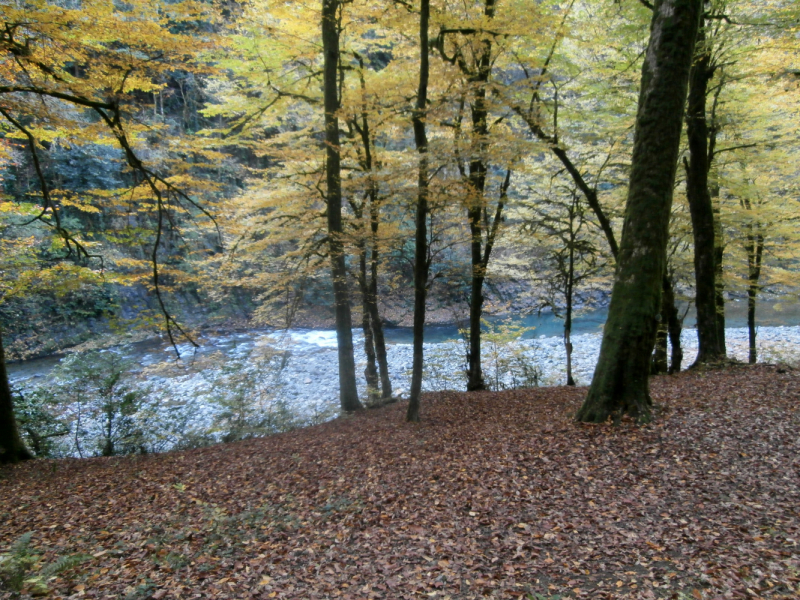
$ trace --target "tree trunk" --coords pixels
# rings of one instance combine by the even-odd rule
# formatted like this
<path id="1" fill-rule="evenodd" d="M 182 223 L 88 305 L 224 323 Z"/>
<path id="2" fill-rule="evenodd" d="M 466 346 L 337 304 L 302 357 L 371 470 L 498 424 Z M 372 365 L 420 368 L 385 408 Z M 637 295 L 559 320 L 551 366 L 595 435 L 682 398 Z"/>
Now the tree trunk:
<path id="1" fill-rule="evenodd" d="M 324 61 L 324 95 L 328 232 L 330 243 L 331 269 L 334 289 L 334 304 L 338 349 L 340 400 L 342 411 L 354 411 L 362 408 L 357 392 L 352 334 L 352 323 L 347 284 L 347 276 L 342 235 L 342 207 L 339 124 L 336 112 L 339 108 L 337 75 L 339 58 L 339 33 L 337 15 L 340 0 L 322 0 L 322 30 Z"/>
<path id="2" fill-rule="evenodd" d="M 662 319 L 665 320 L 671 348 L 670 364 L 668 374 L 680 373 L 683 354 L 681 343 L 682 320 L 679 315 L 675 300 L 672 280 L 669 276 L 665 276 L 663 284 Z"/>
<path id="3" fill-rule="evenodd" d="M 669 371 L 667 345 L 668 347 L 668 330 L 665 323 L 659 321 L 656 331 L 655 343 L 650 368 L 650 375 L 656 375 L 667 374 Z"/>
<path id="4" fill-rule="evenodd" d="M 359 272 L 358 281 L 362 299 L 362 327 L 364 338 L 364 349 L 366 357 L 365 380 L 366 378 L 369 405 L 376 405 L 381 394 L 378 387 L 378 372 L 376 362 L 376 355 L 371 315 L 369 305 L 369 298 L 370 292 L 367 280 L 367 269 L 366 242 L 363 235 L 359 241 Z"/>
<path id="5" fill-rule="evenodd" d="M 377 299 L 378 295 L 377 288 L 377 245 L 373 244 L 371 263 L 371 269 L 369 283 L 369 293 L 367 299 L 367 308 L 370 314 L 370 322 L 372 330 L 380 379 L 381 395 L 382 400 L 387 401 L 392 398 L 392 385 L 389 375 L 388 364 L 388 360 L 382 321 L 379 313 Z"/>
<path id="6" fill-rule="evenodd" d="M 680 371 L 683 354 L 680 340 L 682 325 L 675 302 L 672 281 L 669 276 L 664 276 L 662 283 L 662 292 L 661 317 L 657 328 L 655 348 L 651 365 L 651 375 L 662 374 L 672 374 Z M 669 363 L 667 354 L 668 340 L 672 348 Z"/>
<path id="7" fill-rule="evenodd" d="M 570 241 L 568 267 L 566 286 L 565 293 L 566 306 L 564 328 L 564 337 L 566 357 L 567 380 L 566 385 L 571 386 L 576 386 L 572 372 L 572 356 L 573 346 L 571 342 L 572 315 L 573 309 L 574 270 L 575 235 L 572 216 L 570 219 Z"/>
<path id="8" fill-rule="evenodd" d="M 484 297 L 482 293 L 488 262 L 488 254 L 484 262 L 483 235 L 483 221 L 487 170 L 486 157 L 486 148 L 488 133 L 488 111 L 486 98 L 487 86 L 491 73 L 491 64 L 492 43 L 488 37 L 481 42 L 482 48 L 476 71 L 469 82 L 478 86 L 475 92 L 475 101 L 471 111 L 473 130 L 473 144 L 469 168 L 469 183 L 470 193 L 468 214 L 471 236 L 471 261 L 472 265 L 471 280 L 469 355 L 467 391 L 474 391 L 486 389 L 482 372 L 481 357 L 481 325 L 482 309 Z M 486 0 L 484 14 L 489 20 L 494 17 L 495 0 Z"/>
<path id="9" fill-rule="evenodd" d="M 418 193 L 415 222 L 416 228 L 414 275 L 414 298 L 412 382 L 406 420 L 410 422 L 419 422 L 420 400 L 424 351 L 423 347 L 427 285 L 430 263 L 427 234 L 428 202 L 428 170 L 427 137 L 424 118 L 427 104 L 428 82 L 429 77 L 428 34 L 430 7 L 429 0 L 421 0 L 420 11 L 420 60 L 419 83 L 416 106 L 412 118 L 416 149 L 419 155 L 418 168 Z"/>
<path id="10" fill-rule="evenodd" d="M 748 288 L 748 314 L 747 318 L 748 326 L 749 349 L 748 364 L 756 364 L 757 360 L 756 334 L 755 319 L 757 294 L 758 290 L 758 285 L 751 282 Z"/>
<path id="11" fill-rule="evenodd" d="M 364 150 L 364 168 L 369 174 L 369 185 L 368 194 L 370 222 L 370 246 L 369 277 L 364 276 L 367 283 L 367 289 L 364 306 L 369 316 L 378 368 L 380 375 L 381 399 L 386 402 L 392 398 L 392 387 L 389 375 L 387 355 L 383 327 L 378 308 L 379 227 L 380 221 L 378 185 L 374 176 L 375 165 L 373 160 L 372 147 L 373 143 L 369 125 L 366 84 L 363 74 L 364 67 L 363 60 L 360 56 L 356 55 L 361 67 L 360 74 L 360 80 L 362 99 L 361 125 L 359 129 Z"/>
<path id="12" fill-rule="evenodd" d="M 20 436 L 13 408 L 13 401 L 6 369 L 4 350 L 2 340 L 2 334 L 0 330 L 0 464 L 7 463 L 14 463 L 19 461 L 33 458 L 25 446 Z"/>
<path id="13" fill-rule="evenodd" d="M 714 206 L 715 220 L 715 295 L 716 317 L 717 335 L 723 356 L 726 355 L 725 312 L 724 283 L 723 258 L 724 256 L 724 234 L 720 217 L 720 210 L 718 202 Z"/>
<path id="14" fill-rule="evenodd" d="M 748 360 L 749 364 L 755 364 L 757 360 L 755 318 L 757 295 L 760 288 L 759 283 L 764 244 L 763 234 L 753 231 L 754 227 L 751 223 L 748 238 L 748 302 L 748 319 L 749 355 Z M 749 210 L 750 206 L 748 202 L 746 206 Z"/>
<path id="15" fill-rule="evenodd" d="M 657 324 L 655 344 L 651 361 L 650 374 L 655 375 L 666 374 L 668 371 L 668 355 L 667 351 L 668 341 L 668 330 L 667 325 L 662 319 Z M 664 315 L 664 295 L 662 291 L 662 301 L 661 314 Z"/>
<path id="16" fill-rule="evenodd" d="M 713 75 L 710 52 L 706 46 L 704 27 L 700 27 L 696 44 L 697 51 L 690 77 L 687 112 L 687 132 L 691 159 L 685 161 L 687 176 L 686 186 L 692 224 L 694 244 L 694 263 L 695 275 L 698 346 L 697 364 L 719 361 L 725 354 L 718 340 L 716 297 L 715 290 L 716 266 L 714 213 L 708 184 L 709 162 L 709 133 L 706 118 L 706 102 L 708 83 Z"/>
<path id="17" fill-rule="evenodd" d="M 689 74 L 703 0 L 657 0 L 654 7 L 649 44 L 643 66 L 628 195 L 622 237 L 611 300 L 599 358 L 588 395 L 577 415 L 578 421 L 603 422 L 610 417 L 617 419 L 626 414 L 641 422 L 651 420 L 651 403 L 648 384 L 649 364 L 655 336 L 656 316 L 660 310 L 662 281 L 665 271 L 669 221 Z"/>
<path id="18" fill-rule="evenodd" d="M 386 355 L 386 340 L 383 334 L 383 323 L 378 308 L 378 222 L 376 205 L 375 210 L 375 216 L 372 220 L 372 254 L 370 260 L 369 295 L 367 297 L 367 309 L 369 310 L 370 322 L 375 343 L 375 351 L 378 361 L 378 370 L 381 380 L 381 400 L 392 400 L 392 381 L 389 377 L 389 360 Z"/>

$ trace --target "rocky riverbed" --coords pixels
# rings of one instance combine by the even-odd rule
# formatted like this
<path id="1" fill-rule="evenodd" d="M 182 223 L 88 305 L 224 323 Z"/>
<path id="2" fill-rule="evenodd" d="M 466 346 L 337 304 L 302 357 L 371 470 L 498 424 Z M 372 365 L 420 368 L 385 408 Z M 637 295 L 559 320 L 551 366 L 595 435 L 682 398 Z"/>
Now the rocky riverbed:
<path id="1" fill-rule="evenodd" d="M 274 370 L 270 379 L 278 397 L 295 411 L 313 420 L 336 413 L 338 406 L 338 369 L 335 332 L 330 331 L 291 331 L 286 335 L 266 334 L 254 338 L 246 334 L 217 340 L 216 345 L 227 355 L 246 364 L 247 357 L 265 348 L 273 348 L 286 354 L 288 360 L 282 366 L 273 361 L 263 367 Z M 541 337 L 535 339 L 483 343 L 484 374 L 488 384 L 500 389 L 528 385 L 563 385 L 566 380 L 566 359 L 562 337 Z M 465 390 L 465 345 L 460 341 L 425 344 L 425 366 L 424 391 Z M 195 363 L 187 357 L 183 362 L 151 376 L 168 389 L 173 397 L 198 398 L 206 396 L 218 379 L 208 359 Z M 764 327 L 758 331 L 759 360 L 763 362 L 800 361 L 800 327 Z M 589 385 L 600 349 L 601 333 L 573 335 L 573 375 L 578 385 Z M 411 344 L 389 344 L 387 350 L 394 395 L 405 398 L 409 390 L 412 359 Z M 747 329 L 726 329 L 729 357 L 746 362 L 748 354 Z M 355 336 L 356 362 L 360 396 L 365 399 L 367 392 L 363 372 L 366 365 L 361 336 Z M 695 360 L 697 349 L 696 330 L 683 330 L 684 368 Z"/>
<path id="2" fill-rule="evenodd" d="M 149 452 L 262 434 L 325 421 L 338 415 L 338 370 L 335 333 L 331 331 L 295 330 L 284 333 L 250 332 L 207 339 L 202 352 L 194 355 L 189 347 L 181 348 L 183 359 L 175 360 L 171 347 L 126 350 L 137 366 L 131 376 L 146 394 L 141 409 L 142 428 L 147 428 Z M 484 373 L 487 384 L 494 389 L 565 384 L 566 377 L 563 338 L 543 335 L 533 339 L 486 337 L 483 348 Z M 461 340 L 426 344 L 424 391 L 465 390 L 464 364 L 465 347 Z M 62 442 L 58 455 L 74 455 L 79 452 L 78 431 L 84 429 L 83 448 L 97 448 L 105 414 L 101 399 L 93 409 L 90 401 L 65 401 L 58 407 L 58 417 L 69 424 L 73 434 Z M 758 332 L 759 361 L 795 363 L 800 360 L 800 327 L 761 327 Z M 578 385 L 589 385 L 602 341 L 600 332 L 573 335 L 573 375 Z M 412 345 L 394 342 L 387 349 L 394 396 L 407 398 L 412 360 Z M 12 369 L 12 385 L 28 394 L 35 386 L 66 390 L 75 383 L 42 373 L 31 377 L 29 372 Z M 729 357 L 746 362 L 748 351 L 747 330 L 743 328 L 726 329 Z M 684 368 L 692 363 L 697 353 L 696 330 L 683 331 Z M 363 372 L 366 365 L 360 336 L 356 336 L 356 359 L 360 396 L 365 400 L 367 393 Z M 108 351 L 126 352 L 123 347 Z"/>

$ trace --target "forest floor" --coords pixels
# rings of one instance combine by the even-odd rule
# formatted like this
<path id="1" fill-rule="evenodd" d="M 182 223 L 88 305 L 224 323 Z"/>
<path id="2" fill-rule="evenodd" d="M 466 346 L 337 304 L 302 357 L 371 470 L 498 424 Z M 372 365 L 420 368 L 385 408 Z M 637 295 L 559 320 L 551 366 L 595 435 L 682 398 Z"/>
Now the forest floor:
<path id="1" fill-rule="evenodd" d="M 30 531 L 33 559 L 27 577 L 48 573 L 48 566 L 73 554 L 84 557 L 77 565 L 47 579 L 47 589 L 23 588 L 23 598 L 34 590 L 49 597 L 153 599 L 172 598 L 350 598 L 355 599 L 466 598 L 799 598 L 800 590 L 800 372 L 787 368 L 738 366 L 721 371 L 691 372 L 652 380 L 658 419 L 649 426 L 577 424 L 571 420 L 587 390 L 561 387 L 494 393 L 436 393 L 423 396 L 421 425 L 405 424 L 403 402 L 273 437 L 161 455 L 78 460 L 39 460 L 0 470 L 0 552 Z"/>

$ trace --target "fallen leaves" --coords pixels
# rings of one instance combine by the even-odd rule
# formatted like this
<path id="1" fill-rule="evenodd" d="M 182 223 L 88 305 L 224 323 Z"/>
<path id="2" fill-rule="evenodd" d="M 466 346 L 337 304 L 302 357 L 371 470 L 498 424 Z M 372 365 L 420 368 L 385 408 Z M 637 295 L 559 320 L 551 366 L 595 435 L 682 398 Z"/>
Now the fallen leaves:
<path id="1" fill-rule="evenodd" d="M 779 373 L 768 367 L 740 367 L 721 372 L 687 373 L 652 382 L 659 418 L 652 426 L 581 425 L 571 420 L 586 390 L 557 388 L 497 393 L 439 393 L 424 397 L 422 425 L 403 424 L 400 405 L 273 437 L 171 454 L 122 458 L 33 462 L 4 470 L 0 485 L 0 551 L 26 531 L 34 531 L 32 543 L 47 562 L 68 554 L 86 554 L 93 558 L 47 582 L 54 596 L 157 598 L 520 598 L 534 597 L 617 598 L 725 598 L 796 598 L 800 593 L 798 548 L 800 499 L 799 380 L 795 372 Z"/>

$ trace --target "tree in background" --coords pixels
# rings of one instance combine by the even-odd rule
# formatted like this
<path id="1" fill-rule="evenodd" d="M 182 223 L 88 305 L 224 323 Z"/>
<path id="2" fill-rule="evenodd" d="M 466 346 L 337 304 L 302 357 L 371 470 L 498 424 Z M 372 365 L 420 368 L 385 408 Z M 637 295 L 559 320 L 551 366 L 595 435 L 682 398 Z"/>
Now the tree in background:
<path id="1" fill-rule="evenodd" d="M 51 229 L 62 259 L 82 267 L 99 259 L 88 242 L 74 235 L 62 218 L 65 206 L 85 203 L 87 199 L 71 197 L 69 191 L 53 190 L 43 172 L 41 156 L 56 139 L 66 139 L 76 143 L 104 143 L 119 146 L 130 171 L 130 197 L 148 208 L 155 219 L 150 266 L 151 283 L 164 316 L 168 335 L 186 332 L 168 311 L 162 295 L 158 253 L 163 250 L 165 224 L 175 212 L 209 213 L 167 176 L 141 160 L 139 148 L 145 127 L 130 124 L 128 113 L 140 93 L 158 89 L 157 79 L 178 66 L 186 69 L 195 55 L 211 43 L 186 33 L 173 33 L 184 24 L 189 31 L 209 15 L 206 8 L 190 3 L 174 4 L 168 9 L 152 7 L 148 2 L 130 2 L 122 10 L 105 0 L 98 0 L 73 8 L 47 4 L 19 7 L 4 7 L 0 45 L 2 72 L 0 83 L 0 124 L 6 136 L 19 138 L 27 148 L 36 173 L 40 211 L 32 218 Z M 19 443 L 6 376 L 2 378 L 0 425 L 0 461 L 12 461 L 29 456 Z"/>
<path id="2" fill-rule="evenodd" d="M 548 268 L 536 274 L 547 291 L 545 303 L 552 309 L 553 314 L 564 319 L 563 335 L 566 358 L 566 386 L 576 386 L 572 371 L 573 345 L 571 339 L 575 297 L 580 288 L 597 281 L 607 265 L 598 246 L 597 236 L 588 231 L 589 225 L 588 209 L 582 196 L 573 186 L 562 189 L 551 186 L 548 194 L 533 204 L 530 210 L 536 215 L 526 226 L 538 240 L 546 255 L 545 262 Z"/>
<path id="3" fill-rule="evenodd" d="M 326 163 L 326 198 L 329 247 L 334 294 L 334 306 L 338 347 L 340 398 L 342 410 L 351 411 L 362 408 L 356 385 L 352 335 L 352 325 L 343 242 L 341 172 L 338 111 L 340 107 L 338 78 L 339 70 L 339 15 L 340 5 L 338 0 L 323 0 L 321 17 L 324 60 L 324 96 Z"/>
<path id="4" fill-rule="evenodd" d="M 412 116 L 415 145 L 418 153 L 417 200 L 415 221 L 414 300 L 412 379 L 406 421 L 417 423 L 420 419 L 420 400 L 422 381 L 424 353 L 423 345 L 428 277 L 431 263 L 428 242 L 429 194 L 429 170 L 428 141 L 425 121 L 428 99 L 429 69 L 429 33 L 430 5 L 429 0 L 421 0 L 419 20 L 419 82 L 415 105 Z"/>

